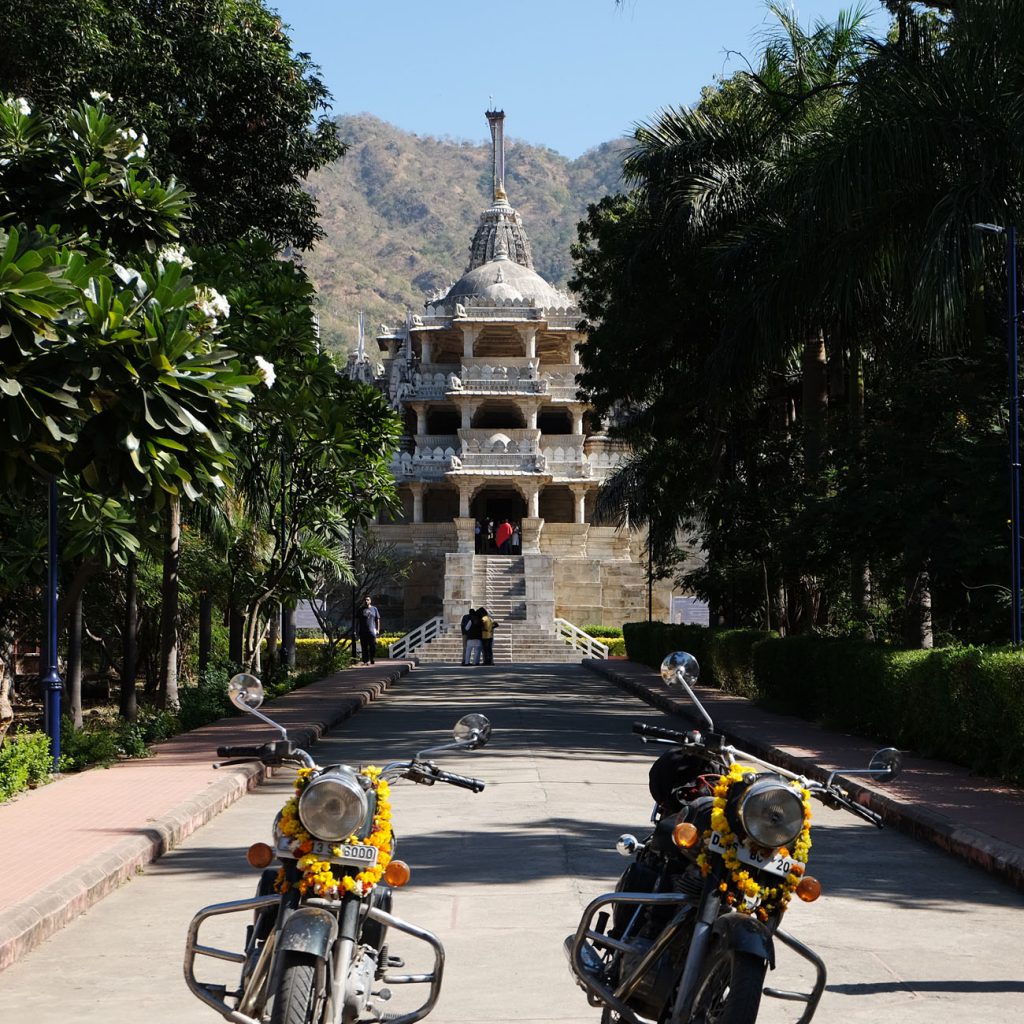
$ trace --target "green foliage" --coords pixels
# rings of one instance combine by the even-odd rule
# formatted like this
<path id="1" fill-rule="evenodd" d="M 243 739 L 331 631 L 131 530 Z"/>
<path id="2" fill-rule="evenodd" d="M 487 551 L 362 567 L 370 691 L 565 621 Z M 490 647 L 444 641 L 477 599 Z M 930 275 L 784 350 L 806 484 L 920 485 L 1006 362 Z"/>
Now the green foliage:
<path id="1" fill-rule="evenodd" d="M 121 752 L 118 729 L 110 723 L 96 720 L 88 720 L 82 729 L 76 730 L 71 717 L 63 716 L 61 727 L 61 745 L 60 772 L 69 772 L 79 770 L 94 765 L 108 766 L 117 760 Z"/>
<path id="2" fill-rule="evenodd" d="M 987 774 L 997 775 L 1016 783 L 1024 782 L 1024 655 L 1001 648 L 956 647 L 922 651 L 900 651 L 865 642 L 799 637 L 769 640 L 756 646 L 753 657 L 757 689 L 765 705 L 913 751 L 918 755 L 949 759 Z"/>
<path id="3" fill-rule="evenodd" d="M 195 216 L 187 231 L 192 241 L 218 244 L 257 231 L 281 246 L 291 244 L 307 249 L 319 235 L 314 198 L 302 187 L 307 174 L 341 153 L 335 127 L 324 114 L 330 97 L 308 55 L 294 53 L 279 18 L 259 0 L 215 0 L 197 5 L 193 0 L 168 0 L 157 5 L 144 0 L 68 0 L 56 7 L 45 0 L 23 0 L 0 10 L 0 38 L 5 39 L 5 57 L 0 74 L 0 91 L 26 97 L 47 113 L 72 109 L 96 90 L 106 90 L 117 113 L 132 123 L 154 151 L 158 174 L 183 181 L 195 196 Z M 90 183 L 96 177 L 86 163 L 83 178 Z"/>
<path id="4" fill-rule="evenodd" d="M 596 624 L 588 624 L 581 627 L 583 631 L 595 638 L 620 638 L 624 635 L 621 627 L 607 626 Z"/>
<path id="5" fill-rule="evenodd" d="M 753 656 L 754 647 L 774 634 L 752 629 L 709 629 L 703 626 L 642 622 L 625 624 L 623 628 L 627 652 L 630 659 L 658 670 L 666 654 L 683 649 L 696 658 L 701 668 L 701 683 L 743 696 L 752 697 L 759 695 L 754 679 Z"/>
<path id="6" fill-rule="evenodd" d="M 50 752 L 50 739 L 46 734 L 37 732 L 10 736 L 0 751 L 0 802 L 6 801 L 22 790 L 40 785 L 46 782 L 52 769 L 52 760 Z"/>
<path id="7" fill-rule="evenodd" d="M 177 714 L 179 731 L 190 731 L 222 718 L 239 713 L 228 699 L 228 682 L 233 672 L 233 666 L 221 664 L 210 665 L 195 685 L 180 687 L 179 692 L 179 706 Z"/>

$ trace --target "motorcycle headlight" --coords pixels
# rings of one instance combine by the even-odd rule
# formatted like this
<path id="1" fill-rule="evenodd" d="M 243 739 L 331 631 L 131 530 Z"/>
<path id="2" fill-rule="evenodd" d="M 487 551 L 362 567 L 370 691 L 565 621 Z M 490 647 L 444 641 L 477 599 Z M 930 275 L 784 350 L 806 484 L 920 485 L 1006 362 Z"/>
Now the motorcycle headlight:
<path id="1" fill-rule="evenodd" d="M 298 814 L 303 827 L 316 838 L 331 841 L 343 840 L 353 834 L 364 821 L 368 812 L 368 802 L 366 793 L 353 771 L 345 766 L 329 769 L 311 780 L 302 791 L 298 804 Z"/>
<path id="2" fill-rule="evenodd" d="M 748 837 L 755 843 L 763 847 L 774 848 L 788 845 L 798 837 L 803 826 L 804 816 L 803 802 L 800 795 L 791 787 L 776 777 L 760 778 L 752 784 L 741 799 L 738 812 L 741 824 Z"/>

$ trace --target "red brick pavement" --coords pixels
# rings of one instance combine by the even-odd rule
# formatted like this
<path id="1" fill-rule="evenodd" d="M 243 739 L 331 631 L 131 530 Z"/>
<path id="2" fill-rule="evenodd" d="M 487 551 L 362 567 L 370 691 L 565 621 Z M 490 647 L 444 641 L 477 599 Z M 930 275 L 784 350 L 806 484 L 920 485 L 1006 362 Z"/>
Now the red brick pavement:
<path id="1" fill-rule="evenodd" d="M 887 823 L 945 850 L 1024 889 L 1024 790 L 974 775 L 958 765 L 906 755 L 903 774 L 895 782 L 883 786 L 849 780 L 847 787 L 860 802 L 883 815 Z M 804 720 L 765 711 L 745 699 L 700 686 L 696 690 L 719 730 L 726 733 L 735 745 L 782 766 L 821 779 L 825 774 L 815 768 L 865 767 L 877 744 L 857 737 L 830 732 Z M 656 671 L 630 661 L 585 661 L 585 666 L 624 687 L 654 706 L 689 718 L 688 728 L 705 728 L 685 694 L 667 689 Z"/>
<path id="2" fill-rule="evenodd" d="M 228 718 L 160 744 L 150 759 L 128 761 L 71 775 L 23 795 L 0 809 L 0 877 L 4 878 L 5 905 L 0 910 L 0 969 L 7 966 L 134 874 L 141 866 L 159 857 L 261 781 L 266 770 L 258 762 L 214 770 L 217 745 L 263 743 L 279 734 L 251 716 Z M 411 667 L 405 662 L 382 662 L 376 665 L 352 668 L 278 699 L 268 706 L 296 743 L 304 747 L 379 695 Z"/>

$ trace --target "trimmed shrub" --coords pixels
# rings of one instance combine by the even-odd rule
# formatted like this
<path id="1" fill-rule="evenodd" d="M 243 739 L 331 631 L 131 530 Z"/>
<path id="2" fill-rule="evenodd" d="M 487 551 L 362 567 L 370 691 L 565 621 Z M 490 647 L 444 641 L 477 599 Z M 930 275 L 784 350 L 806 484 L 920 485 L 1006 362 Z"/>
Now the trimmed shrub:
<path id="1" fill-rule="evenodd" d="M 644 622 L 640 623 L 628 623 L 623 627 L 628 657 L 657 670 L 666 655 L 676 650 L 685 650 L 696 658 L 701 667 L 701 683 L 752 698 L 758 693 L 754 680 L 752 654 L 754 646 L 774 635 L 764 631 L 751 629 L 713 630 L 702 626 Z"/>
<path id="2" fill-rule="evenodd" d="M 608 626 L 593 624 L 587 624 L 581 627 L 584 632 L 593 637 L 598 639 L 613 638 L 622 638 L 623 632 L 621 627 Z"/>
<path id="3" fill-rule="evenodd" d="M 49 737 L 41 731 L 10 736 L 0 750 L 0 802 L 8 800 L 20 791 L 37 786 L 47 781 L 52 768 Z"/>

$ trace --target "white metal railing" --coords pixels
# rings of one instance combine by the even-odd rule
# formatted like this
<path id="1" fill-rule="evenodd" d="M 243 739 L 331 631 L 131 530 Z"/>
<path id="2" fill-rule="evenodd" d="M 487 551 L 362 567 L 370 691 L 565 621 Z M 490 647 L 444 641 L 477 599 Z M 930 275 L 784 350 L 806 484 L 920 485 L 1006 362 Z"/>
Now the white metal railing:
<path id="1" fill-rule="evenodd" d="M 589 657 L 600 659 L 607 659 L 609 655 L 609 647 L 605 644 L 591 636 L 573 624 L 561 618 L 555 618 L 554 623 L 557 636 L 575 649 L 583 649 Z"/>
<path id="2" fill-rule="evenodd" d="M 389 658 L 396 659 L 409 657 L 415 649 L 435 639 L 447 630 L 447 625 L 442 616 L 436 616 L 404 635 L 388 647 Z"/>

